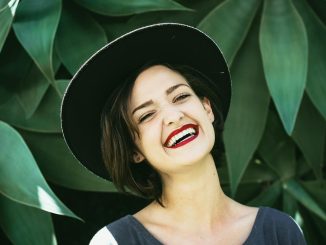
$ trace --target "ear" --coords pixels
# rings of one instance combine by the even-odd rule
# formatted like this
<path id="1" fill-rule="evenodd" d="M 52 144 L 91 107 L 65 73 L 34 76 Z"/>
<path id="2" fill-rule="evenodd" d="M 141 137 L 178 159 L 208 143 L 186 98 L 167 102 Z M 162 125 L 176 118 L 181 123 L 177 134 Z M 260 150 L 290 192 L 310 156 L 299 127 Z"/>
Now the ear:
<path id="1" fill-rule="evenodd" d="M 134 163 L 138 163 L 142 162 L 145 158 L 142 154 L 137 151 L 135 151 L 133 155 L 133 159 Z"/>
<path id="2" fill-rule="evenodd" d="M 214 116 L 213 111 L 211 107 L 210 100 L 209 102 L 208 98 L 204 97 L 202 100 L 202 103 L 205 110 L 211 122 L 214 122 Z"/>

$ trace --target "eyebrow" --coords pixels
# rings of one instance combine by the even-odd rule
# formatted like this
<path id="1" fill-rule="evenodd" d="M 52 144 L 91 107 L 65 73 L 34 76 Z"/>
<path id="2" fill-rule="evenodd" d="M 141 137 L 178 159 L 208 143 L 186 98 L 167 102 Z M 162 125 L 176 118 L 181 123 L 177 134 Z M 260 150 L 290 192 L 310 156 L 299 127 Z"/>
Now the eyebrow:
<path id="1" fill-rule="evenodd" d="M 150 101 L 147 101 L 143 103 L 137 107 L 136 107 L 132 112 L 133 115 L 136 111 L 146 107 L 152 104 L 153 104 L 153 100 L 148 100 Z M 167 89 L 165 93 L 167 94 L 165 95 L 169 95 L 170 94 L 179 87 L 181 86 L 185 86 L 189 87 L 189 85 L 185 84 L 177 84 Z"/>

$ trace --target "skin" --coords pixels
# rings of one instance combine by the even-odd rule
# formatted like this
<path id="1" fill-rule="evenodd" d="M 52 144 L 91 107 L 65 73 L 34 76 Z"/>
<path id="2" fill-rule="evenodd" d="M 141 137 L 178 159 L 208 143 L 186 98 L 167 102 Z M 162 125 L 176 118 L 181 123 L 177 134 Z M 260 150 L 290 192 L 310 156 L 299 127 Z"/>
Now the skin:
<path id="1" fill-rule="evenodd" d="M 166 67 L 161 65 L 155 65 L 142 72 L 137 78 L 130 98 L 129 109 L 133 115 L 132 119 L 139 129 L 139 137 L 134 140 L 139 150 L 134 156 L 135 165 L 145 159 L 156 169 L 161 176 L 163 185 L 162 203 L 165 207 L 160 206 L 155 201 L 134 215 L 152 235 L 165 244 L 242 244 L 247 238 L 252 228 L 258 209 L 242 205 L 227 197 L 223 192 L 220 185 L 216 167 L 211 152 L 215 138 L 213 125 L 214 117 L 208 98 L 199 99 L 182 76 Z M 197 138 L 185 145 L 175 149 L 167 148 L 164 143 L 171 132 L 188 123 L 198 125 L 199 133 Z M 133 111 L 146 102 L 151 102 L 137 110 Z M 173 86 L 178 87 L 171 91 Z"/>

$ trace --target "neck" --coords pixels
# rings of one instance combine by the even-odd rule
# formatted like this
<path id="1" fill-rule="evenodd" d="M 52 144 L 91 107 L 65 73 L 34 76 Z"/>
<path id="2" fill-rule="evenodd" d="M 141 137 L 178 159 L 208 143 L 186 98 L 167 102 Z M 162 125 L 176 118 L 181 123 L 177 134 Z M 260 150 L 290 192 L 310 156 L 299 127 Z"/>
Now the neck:
<path id="1" fill-rule="evenodd" d="M 218 176 L 214 161 L 211 155 L 208 155 L 206 159 L 204 159 L 194 167 L 188 171 L 167 176 L 162 174 L 163 187 L 162 202 L 165 207 L 165 211 L 173 218 L 174 222 L 180 222 L 180 224 L 189 226 L 195 222 L 202 225 L 203 228 L 212 227 L 217 220 L 221 220 L 226 214 L 227 207 L 231 203 L 230 199 L 226 196 L 221 189 Z"/>

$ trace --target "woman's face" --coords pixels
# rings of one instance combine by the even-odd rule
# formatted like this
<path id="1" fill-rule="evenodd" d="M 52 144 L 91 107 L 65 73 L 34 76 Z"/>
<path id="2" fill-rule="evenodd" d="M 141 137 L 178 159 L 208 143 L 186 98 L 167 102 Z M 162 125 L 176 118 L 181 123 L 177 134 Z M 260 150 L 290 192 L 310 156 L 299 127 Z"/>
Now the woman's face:
<path id="1" fill-rule="evenodd" d="M 145 70 L 139 74 L 135 81 L 133 89 L 131 94 L 129 107 L 133 121 L 139 129 L 139 137 L 136 137 L 135 142 L 139 150 L 141 158 L 135 158 L 136 163 L 145 158 L 156 169 L 161 173 L 181 172 L 187 166 L 197 163 L 209 155 L 214 144 L 215 136 L 212 124 L 214 117 L 209 101 L 206 99 L 200 100 L 192 90 L 183 76 L 163 65 L 155 65 Z"/>

